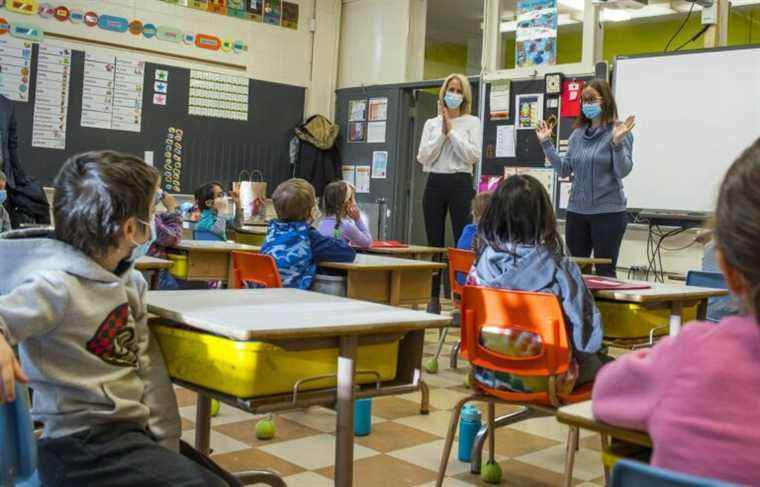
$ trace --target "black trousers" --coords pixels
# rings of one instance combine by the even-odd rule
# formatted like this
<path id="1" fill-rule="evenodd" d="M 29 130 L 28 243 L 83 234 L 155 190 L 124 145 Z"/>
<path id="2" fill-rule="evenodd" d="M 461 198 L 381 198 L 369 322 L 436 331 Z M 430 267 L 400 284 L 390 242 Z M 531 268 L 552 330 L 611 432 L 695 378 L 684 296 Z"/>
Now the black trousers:
<path id="1" fill-rule="evenodd" d="M 88 430 L 59 438 L 41 440 L 38 445 L 40 479 L 44 487 L 84 487 L 89 486 L 130 487 L 155 486 L 166 487 L 179 486 L 186 487 L 207 486 L 218 487 L 241 486 L 240 482 L 185 443 L 181 443 L 181 455 L 157 444 L 153 438 L 138 425 L 130 423 L 117 423 L 94 427 Z"/>
<path id="2" fill-rule="evenodd" d="M 592 253 L 595 258 L 608 258 L 612 260 L 612 264 L 596 265 L 596 274 L 603 276 L 614 277 L 621 244 L 627 225 L 627 213 L 623 212 L 586 215 L 575 213 L 568 211 L 566 215 L 566 242 L 571 255 L 577 257 L 590 257 Z"/>
<path id="3" fill-rule="evenodd" d="M 447 212 L 451 217 L 454 243 L 458 240 L 464 228 L 471 220 L 471 203 L 474 196 L 473 181 L 472 175 L 468 173 L 440 174 L 430 172 L 423 197 L 423 209 L 425 220 L 425 227 L 429 245 L 435 247 L 445 247 L 445 233 Z M 440 296 L 441 274 L 434 274 L 431 297 L 436 298 Z"/>

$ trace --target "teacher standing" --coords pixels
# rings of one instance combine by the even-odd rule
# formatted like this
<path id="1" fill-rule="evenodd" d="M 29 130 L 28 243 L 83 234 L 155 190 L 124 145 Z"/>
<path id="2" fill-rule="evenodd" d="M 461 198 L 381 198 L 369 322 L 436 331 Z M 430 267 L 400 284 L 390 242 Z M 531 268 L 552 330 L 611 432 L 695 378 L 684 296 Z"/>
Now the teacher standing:
<path id="1" fill-rule="evenodd" d="M 455 243 L 470 220 L 471 201 L 474 195 L 473 169 L 480 159 L 482 143 L 482 129 L 480 120 L 471 114 L 472 106 L 472 90 L 468 80 L 463 74 L 452 74 L 444 82 L 439 91 L 439 115 L 426 121 L 419 147 L 417 159 L 424 171 L 429 174 L 423 198 L 423 208 L 428 244 L 435 247 L 445 247 L 446 215 L 450 214 L 453 232 L 453 239 Z M 440 312 L 440 275 L 436 275 L 433 281 L 432 298 L 428 310 L 432 312 Z"/>
<path id="2" fill-rule="evenodd" d="M 566 243 L 572 256 L 589 257 L 593 251 L 594 258 L 611 258 L 612 265 L 596 265 L 598 275 L 614 277 L 621 243 L 627 226 L 626 199 L 622 181 L 631 171 L 633 166 L 632 155 L 633 138 L 631 131 L 635 125 L 635 117 L 631 116 L 623 122 L 618 121 L 617 107 L 608 82 L 596 80 L 590 83 L 582 93 L 582 109 L 570 138 L 567 153 L 563 158 L 558 154 L 551 142 L 552 131 L 544 121 L 540 122 L 536 131 L 546 156 L 561 177 L 574 175 L 566 217 Z"/>

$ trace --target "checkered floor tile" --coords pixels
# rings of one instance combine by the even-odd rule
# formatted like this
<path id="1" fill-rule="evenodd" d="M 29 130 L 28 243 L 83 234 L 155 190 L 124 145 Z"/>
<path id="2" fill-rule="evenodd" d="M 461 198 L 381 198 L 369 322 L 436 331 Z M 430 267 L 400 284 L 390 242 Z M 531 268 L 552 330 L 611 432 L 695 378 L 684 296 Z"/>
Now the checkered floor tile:
<path id="1" fill-rule="evenodd" d="M 465 363 L 451 370 L 447 354 L 439 362 L 440 369 L 437 375 L 425 374 L 424 379 L 430 386 L 431 413 L 426 416 L 419 415 L 419 393 L 375 399 L 372 404 L 373 430 L 369 436 L 355 439 L 354 484 L 361 487 L 433 486 L 450 417 L 450 408 L 468 392 L 463 383 L 467 371 Z M 254 427 L 259 418 L 222 405 L 220 414 L 212 420 L 211 445 L 214 459 L 225 468 L 232 471 L 266 468 L 278 472 L 290 487 L 333 487 L 334 469 L 335 413 L 322 407 L 275 415 L 276 437 L 270 441 L 260 441 L 255 438 Z M 537 418 L 497 430 L 495 456 L 504 471 L 503 486 L 561 486 L 567 429 L 552 418 Z M 598 436 L 582 432 L 580 449 L 577 453 L 574 472 L 574 484 L 578 486 L 604 486 Z M 469 471 L 469 465 L 457 460 L 455 443 L 447 472 L 446 487 L 462 487 L 487 485 Z M 195 397 L 192 392 L 178 388 L 177 392 L 183 423 L 183 438 L 191 441 L 194 431 Z M 426 337 L 425 356 L 434 355 L 439 333 L 431 330 Z M 458 332 L 451 330 L 444 350 L 446 354 L 458 338 Z M 508 406 L 497 406 L 497 415 L 515 410 Z"/>

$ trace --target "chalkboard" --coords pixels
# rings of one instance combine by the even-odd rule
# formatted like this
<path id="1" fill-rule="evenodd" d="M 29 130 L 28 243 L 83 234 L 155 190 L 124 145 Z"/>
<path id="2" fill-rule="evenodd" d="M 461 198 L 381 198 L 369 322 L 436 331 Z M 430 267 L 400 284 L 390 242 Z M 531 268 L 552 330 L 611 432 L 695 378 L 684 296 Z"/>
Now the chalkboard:
<path id="1" fill-rule="evenodd" d="M 191 69 L 150 63 L 146 64 L 143 97 L 142 126 L 141 133 L 85 127 L 80 125 L 81 117 L 85 52 L 76 50 L 72 51 L 66 145 L 65 150 L 31 147 L 37 69 L 38 45 L 34 45 L 30 97 L 29 102 L 14 102 L 18 128 L 20 161 L 26 172 L 46 185 L 51 185 L 63 161 L 71 155 L 90 150 L 111 149 L 144 156 L 145 151 L 153 151 L 155 155 L 154 163 L 158 169 L 163 169 L 166 136 L 170 127 L 179 128 L 183 131 L 181 193 L 191 193 L 207 180 L 218 180 L 226 184 L 237 179 L 241 170 L 259 169 L 271 187 L 286 179 L 289 173 L 288 143 L 293 134 L 293 128 L 302 122 L 305 96 L 305 89 L 301 87 L 249 79 L 248 122 L 188 115 L 188 102 Z M 155 69 L 167 70 L 169 74 L 166 106 L 153 104 Z"/>

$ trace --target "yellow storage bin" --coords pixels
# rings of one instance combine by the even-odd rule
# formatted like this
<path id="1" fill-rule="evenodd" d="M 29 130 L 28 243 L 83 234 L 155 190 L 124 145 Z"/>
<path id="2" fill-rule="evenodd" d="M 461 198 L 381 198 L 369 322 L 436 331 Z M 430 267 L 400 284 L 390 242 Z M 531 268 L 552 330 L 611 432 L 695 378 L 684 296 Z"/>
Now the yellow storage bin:
<path id="1" fill-rule="evenodd" d="M 302 351 L 288 351 L 270 344 L 259 342 L 243 342 L 180 328 L 155 324 L 150 327 L 159 344 L 171 376 L 184 381 L 231 395 L 246 398 L 286 393 L 291 393 L 296 382 L 304 378 L 336 373 L 338 352 L 337 348 Z M 396 378 L 399 340 L 359 347 L 356 368 L 357 372 L 368 370 L 379 372 L 381 381 L 390 381 Z M 311 390 L 336 387 L 335 377 L 304 383 L 299 390 Z M 376 382 L 375 374 L 357 374 L 356 382 L 360 384 Z"/>
<path id="2" fill-rule="evenodd" d="M 177 278 L 182 279 L 187 279 L 188 273 L 188 259 L 187 255 L 181 254 L 172 254 L 170 253 L 165 256 L 173 263 L 169 270 L 170 274 Z"/>
<path id="3" fill-rule="evenodd" d="M 657 335 L 663 335 L 668 333 L 670 309 L 647 310 L 643 305 L 632 303 L 625 303 L 601 300 L 595 301 L 601 313 L 605 337 L 614 338 L 635 338 L 648 337 L 651 329 L 666 327 L 657 331 Z M 697 319 L 697 306 L 683 308 L 683 323 Z"/>

